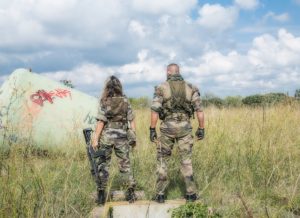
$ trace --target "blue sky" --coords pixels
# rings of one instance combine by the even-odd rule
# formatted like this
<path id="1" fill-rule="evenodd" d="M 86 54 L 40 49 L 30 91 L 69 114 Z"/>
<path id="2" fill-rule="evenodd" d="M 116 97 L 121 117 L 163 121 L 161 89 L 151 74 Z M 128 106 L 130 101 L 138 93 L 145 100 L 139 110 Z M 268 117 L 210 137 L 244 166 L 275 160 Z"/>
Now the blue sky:
<path id="1" fill-rule="evenodd" d="M 15 68 L 31 68 L 36 72 L 55 80 L 70 79 L 78 89 L 95 96 L 99 95 L 106 77 L 113 74 L 120 77 L 129 96 L 152 96 L 153 86 L 165 80 L 165 68 L 168 63 L 175 62 L 180 64 L 183 76 L 200 88 L 201 93 L 211 93 L 223 97 L 230 95 L 248 95 L 256 93 L 277 92 L 288 92 L 291 96 L 300 85 L 300 0 L 227 0 L 219 1 L 209 0 L 205 1 L 189 0 L 130 0 L 126 1 L 118 0 L 66 0 L 62 1 L 44 0 L 0 0 L 0 83 L 2 83 Z"/>

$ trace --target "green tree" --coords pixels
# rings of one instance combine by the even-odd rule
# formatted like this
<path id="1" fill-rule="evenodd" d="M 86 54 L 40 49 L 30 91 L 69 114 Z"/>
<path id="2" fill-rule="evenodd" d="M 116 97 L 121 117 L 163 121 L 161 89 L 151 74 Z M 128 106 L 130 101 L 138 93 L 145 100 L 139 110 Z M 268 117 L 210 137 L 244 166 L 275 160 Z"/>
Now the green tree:
<path id="1" fill-rule="evenodd" d="M 202 98 L 202 103 L 204 107 L 215 106 L 219 108 L 223 107 L 225 104 L 224 100 L 218 97 L 212 93 L 205 93 Z"/>
<path id="2" fill-rule="evenodd" d="M 242 97 L 240 96 L 229 96 L 225 98 L 224 101 L 226 106 L 229 107 L 238 107 L 242 106 L 243 102 L 242 101 Z"/>
<path id="3" fill-rule="evenodd" d="M 273 105 L 284 101 L 285 99 L 286 101 L 287 95 L 283 93 L 269 93 L 264 95 L 264 103 L 268 105 Z"/>
<path id="4" fill-rule="evenodd" d="M 248 96 L 242 99 L 242 103 L 249 106 L 259 106 L 263 104 L 264 100 L 264 96 L 262 95 L 257 94 L 255 95 Z"/>
<path id="5" fill-rule="evenodd" d="M 248 96 L 246 97 L 242 100 L 243 104 L 250 106 L 257 106 L 268 105 L 272 105 L 283 102 L 289 97 L 286 94 L 282 93 L 266 93 L 268 94 L 260 95 L 259 94 Z"/>

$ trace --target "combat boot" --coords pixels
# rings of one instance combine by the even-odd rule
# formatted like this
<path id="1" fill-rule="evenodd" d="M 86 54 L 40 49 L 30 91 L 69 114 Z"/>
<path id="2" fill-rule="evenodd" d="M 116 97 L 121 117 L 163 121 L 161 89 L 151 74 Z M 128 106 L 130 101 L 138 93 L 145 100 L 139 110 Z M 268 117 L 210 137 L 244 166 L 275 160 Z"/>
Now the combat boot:
<path id="1" fill-rule="evenodd" d="M 105 203 L 106 198 L 105 193 L 105 191 L 101 189 L 99 190 L 98 190 L 97 194 L 97 198 L 96 203 L 99 205 L 104 205 Z"/>
<path id="2" fill-rule="evenodd" d="M 159 203 L 165 203 L 165 195 L 163 194 L 157 194 L 153 200 L 154 200 Z"/>
<path id="3" fill-rule="evenodd" d="M 129 188 L 126 193 L 126 200 L 130 203 L 132 203 L 136 201 L 136 196 L 133 188 Z"/>
<path id="4" fill-rule="evenodd" d="M 198 198 L 198 197 L 195 193 L 190 195 L 187 194 L 186 196 L 186 200 L 189 202 L 193 202 L 197 200 Z"/>

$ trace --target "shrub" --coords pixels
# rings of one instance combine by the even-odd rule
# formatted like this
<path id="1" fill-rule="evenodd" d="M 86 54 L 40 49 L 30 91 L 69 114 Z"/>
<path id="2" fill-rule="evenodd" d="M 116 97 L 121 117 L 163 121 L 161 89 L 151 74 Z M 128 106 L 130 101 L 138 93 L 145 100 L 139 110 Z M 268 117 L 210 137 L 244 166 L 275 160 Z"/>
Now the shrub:
<path id="1" fill-rule="evenodd" d="M 258 94 L 249 96 L 246 97 L 242 100 L 243 104 L 251 106 L 257 106 L 268 105 L 268 106 L 283 102 L 289 97 L 286 94 L 282 93 L 267 93 L 269 94 L 261 95 Z"/>
<path id="2" fill-rule="evenodd" d="M 203 99 L 202 102 L 204 107 L 213 106 L 215 106 L 219 108 L 223 107 L 225 104 L 224 100 L 218 97 L 214 97 L 207 99 Z"/>
<path id="3" fill-rule="evenodd" d="M 263 104 L 264 100 L 264 96 L 256 94 L 257 95 L 248 96 L 243 99 L 242 98 L 242 103 L 246 105 L 253 106 L 258 106 Z"/>
<path id="4" fill-rule="evenodd" d="M 240 96 L 230 96 L 226 97 L 224 101 L 225 101 L 225 105 L 228 107 L 238 107 L 242 106 L 243 102 L 242 101 L 242 97 Z"/>
<path id="5" fill-rule="evenodd" d="M 268 105 L 271 105 L 282 102 L 287 98 L 287 95 L 283 93 L 267 93 L 269 94 L 265 94 L 264 97 L 264 103 Z"/>
<path id="6" fill-rule="evenodd" d="M 211 213 L 208 206 L 202 203 L 198 202 L 194 203 L 188 203 L 172 210 L 172 214 L 171 217 L 174 218 L 214 218 L 221 217 L 219 214 L 215 213 Z"/>

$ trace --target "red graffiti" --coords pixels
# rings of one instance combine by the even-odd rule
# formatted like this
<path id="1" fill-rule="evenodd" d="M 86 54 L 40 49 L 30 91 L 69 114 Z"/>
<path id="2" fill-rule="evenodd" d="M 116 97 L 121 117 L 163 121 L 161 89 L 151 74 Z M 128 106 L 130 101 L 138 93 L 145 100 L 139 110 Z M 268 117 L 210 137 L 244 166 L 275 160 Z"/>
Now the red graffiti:
<path id="1" fill-rule="evenodd" d="M 38 90 L 34 95 L 33 93 L 30 97 L 31 101 L 41 106 L 43 106 L 45 101 L 47 101 L 51 104 L 53 104 L 53 100 L 57 97 L 60 98 L 64 98 L 68 97 L 72 98 L 71 93 L 71 91 L 63 89 L 56 89 L 53 91 L 46 92 L 45 90 Z"/>

